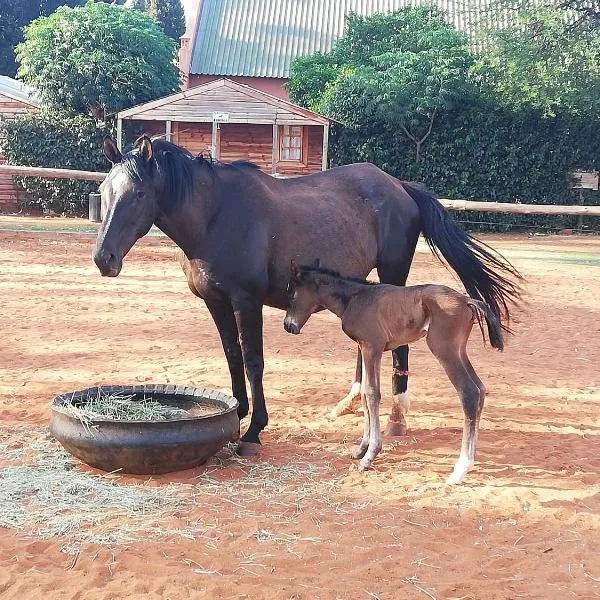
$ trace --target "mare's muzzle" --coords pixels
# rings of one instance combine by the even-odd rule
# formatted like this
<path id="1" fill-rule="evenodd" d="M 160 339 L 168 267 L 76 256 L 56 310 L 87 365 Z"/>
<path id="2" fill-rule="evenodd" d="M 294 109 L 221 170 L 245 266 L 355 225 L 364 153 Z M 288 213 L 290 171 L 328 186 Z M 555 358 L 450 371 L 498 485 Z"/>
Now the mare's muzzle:
<path id="1" fill-rule="evenodd" d="M 122 267 L 122 259 L 116 255 L 104 249 L 99 249 L 94 252 L 93 259 L 102 276 L 111 277 L 115 277 L 119 275 Z"/>

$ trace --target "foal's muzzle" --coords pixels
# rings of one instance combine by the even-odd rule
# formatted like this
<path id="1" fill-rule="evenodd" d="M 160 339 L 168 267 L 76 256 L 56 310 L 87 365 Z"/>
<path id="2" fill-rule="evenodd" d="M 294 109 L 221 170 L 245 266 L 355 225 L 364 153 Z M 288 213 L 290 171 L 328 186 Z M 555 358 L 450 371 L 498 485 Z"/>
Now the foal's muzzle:
<path id="1" fill-rule="evenodd" d="M 300 327 L 296 324 L 290 319 L 286 317 L 284 321 L 284 328 L 286 332 L 293 334 L 299 334 L 300 332 Z"/>
<path id="2" fill-rule="evenodd" d="M 93 256 L 94 261 L 100 271 L 102 276 L 111 277 L 115 277 L 119 275 L 122 265 L 122 259 L 109 251 L 102 249 L 95 252 Z"/>

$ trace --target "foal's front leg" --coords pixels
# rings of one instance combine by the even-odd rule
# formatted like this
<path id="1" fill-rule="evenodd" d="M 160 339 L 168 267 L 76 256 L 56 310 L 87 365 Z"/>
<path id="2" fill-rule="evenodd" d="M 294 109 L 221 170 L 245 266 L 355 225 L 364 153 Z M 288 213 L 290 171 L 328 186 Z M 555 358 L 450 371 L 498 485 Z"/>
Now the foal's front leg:
<path id="1" fill-rule="evenodd" d="M 365 434 L 368 426 L 368 446 L 360 461 L 359 466 L 361 470 L 367 469 L 371 468 L 373 461 L 380 451 L 382 447 L 380 424 L 379 409 L 381 396 L 380 389 L 380 370 L 382 351 L 361 347 L 363 362 L 363 392 L 365 400 Z"/>

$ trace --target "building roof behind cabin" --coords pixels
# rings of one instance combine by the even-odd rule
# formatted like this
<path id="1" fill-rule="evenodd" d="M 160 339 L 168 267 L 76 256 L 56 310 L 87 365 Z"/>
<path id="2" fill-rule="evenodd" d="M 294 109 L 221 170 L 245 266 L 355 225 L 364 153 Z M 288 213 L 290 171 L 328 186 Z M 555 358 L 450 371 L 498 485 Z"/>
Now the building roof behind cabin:
<path id="1" fill-rule="evenodd" d="M 197 86 L 161 99 L 136 106 L 120 112 L 117 117 L 121 119 L 185 122 L 213 122 L 215 112 L 227 114 L 226 120 L 232 123 L 278 124 L 325 125 L 330 122 L 327 118 L 311 111 L 252 87 L 226 79 L 221 79 Z"/>
<path id="2" fill-rule="evenodd" d="M 39 101 L 35 92 L 33 89 L 18 81 L 7 76 L 0 75 L 0 94 L 8 97 L 14 100 L 34 106 L 39 106 Z"/>
<path id="3" fill-rule="evenodd" d="M 458 29 L 473 37 L 479 23 L 490 19 L 491 0 L 204 0 L 200 6 L 200 13 L 190 69 L 191 74 L 288 78 L 291 60 L 299 56 L 330 51 L 335 40 L 339 39 L 344 33 L 346 15 L 351 11 L 367 17 L 377 13 L 385 13 L 420 4 L 436 4 L 447 13 L 449 22 Z M 502 11 L 495 10 L 493 19 L 498 26 L 503 19 Z"/>

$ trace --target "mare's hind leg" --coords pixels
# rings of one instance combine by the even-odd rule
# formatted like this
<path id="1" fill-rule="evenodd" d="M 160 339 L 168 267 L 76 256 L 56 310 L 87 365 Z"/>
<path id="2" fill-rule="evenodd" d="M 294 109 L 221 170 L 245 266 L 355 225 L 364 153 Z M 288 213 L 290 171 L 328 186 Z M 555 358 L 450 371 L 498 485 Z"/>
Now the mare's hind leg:
<path id="1" fill-rule="evenodd" d="M 354 381 L 348 394 L 334 407 L 330 413 L 330 418 L 334 419 L 343 415 L 355 413 L 360 403 L 361 397 L 362 365 L 362 357 L 360 347 L 358 349 L 355 376 Z"/>
<path id="2" fill-rule="evenodd" d="M 461 355 L 463 351 L 455 339 L 446 340 L 443 335 L 437 334 L 430 328 L 427 338 L 428 345 L 432 352 L 440 362 L 453 385 L 459 394 L 464 412 L 464 420 L 461 450 L 459 457 L 450 476 L 445 480 L 449 484 L 457 484 L 461 482 L 468 471 L 472 468 L 474 464 L 482 402 L 480 388 L 463 362 Z"/>

